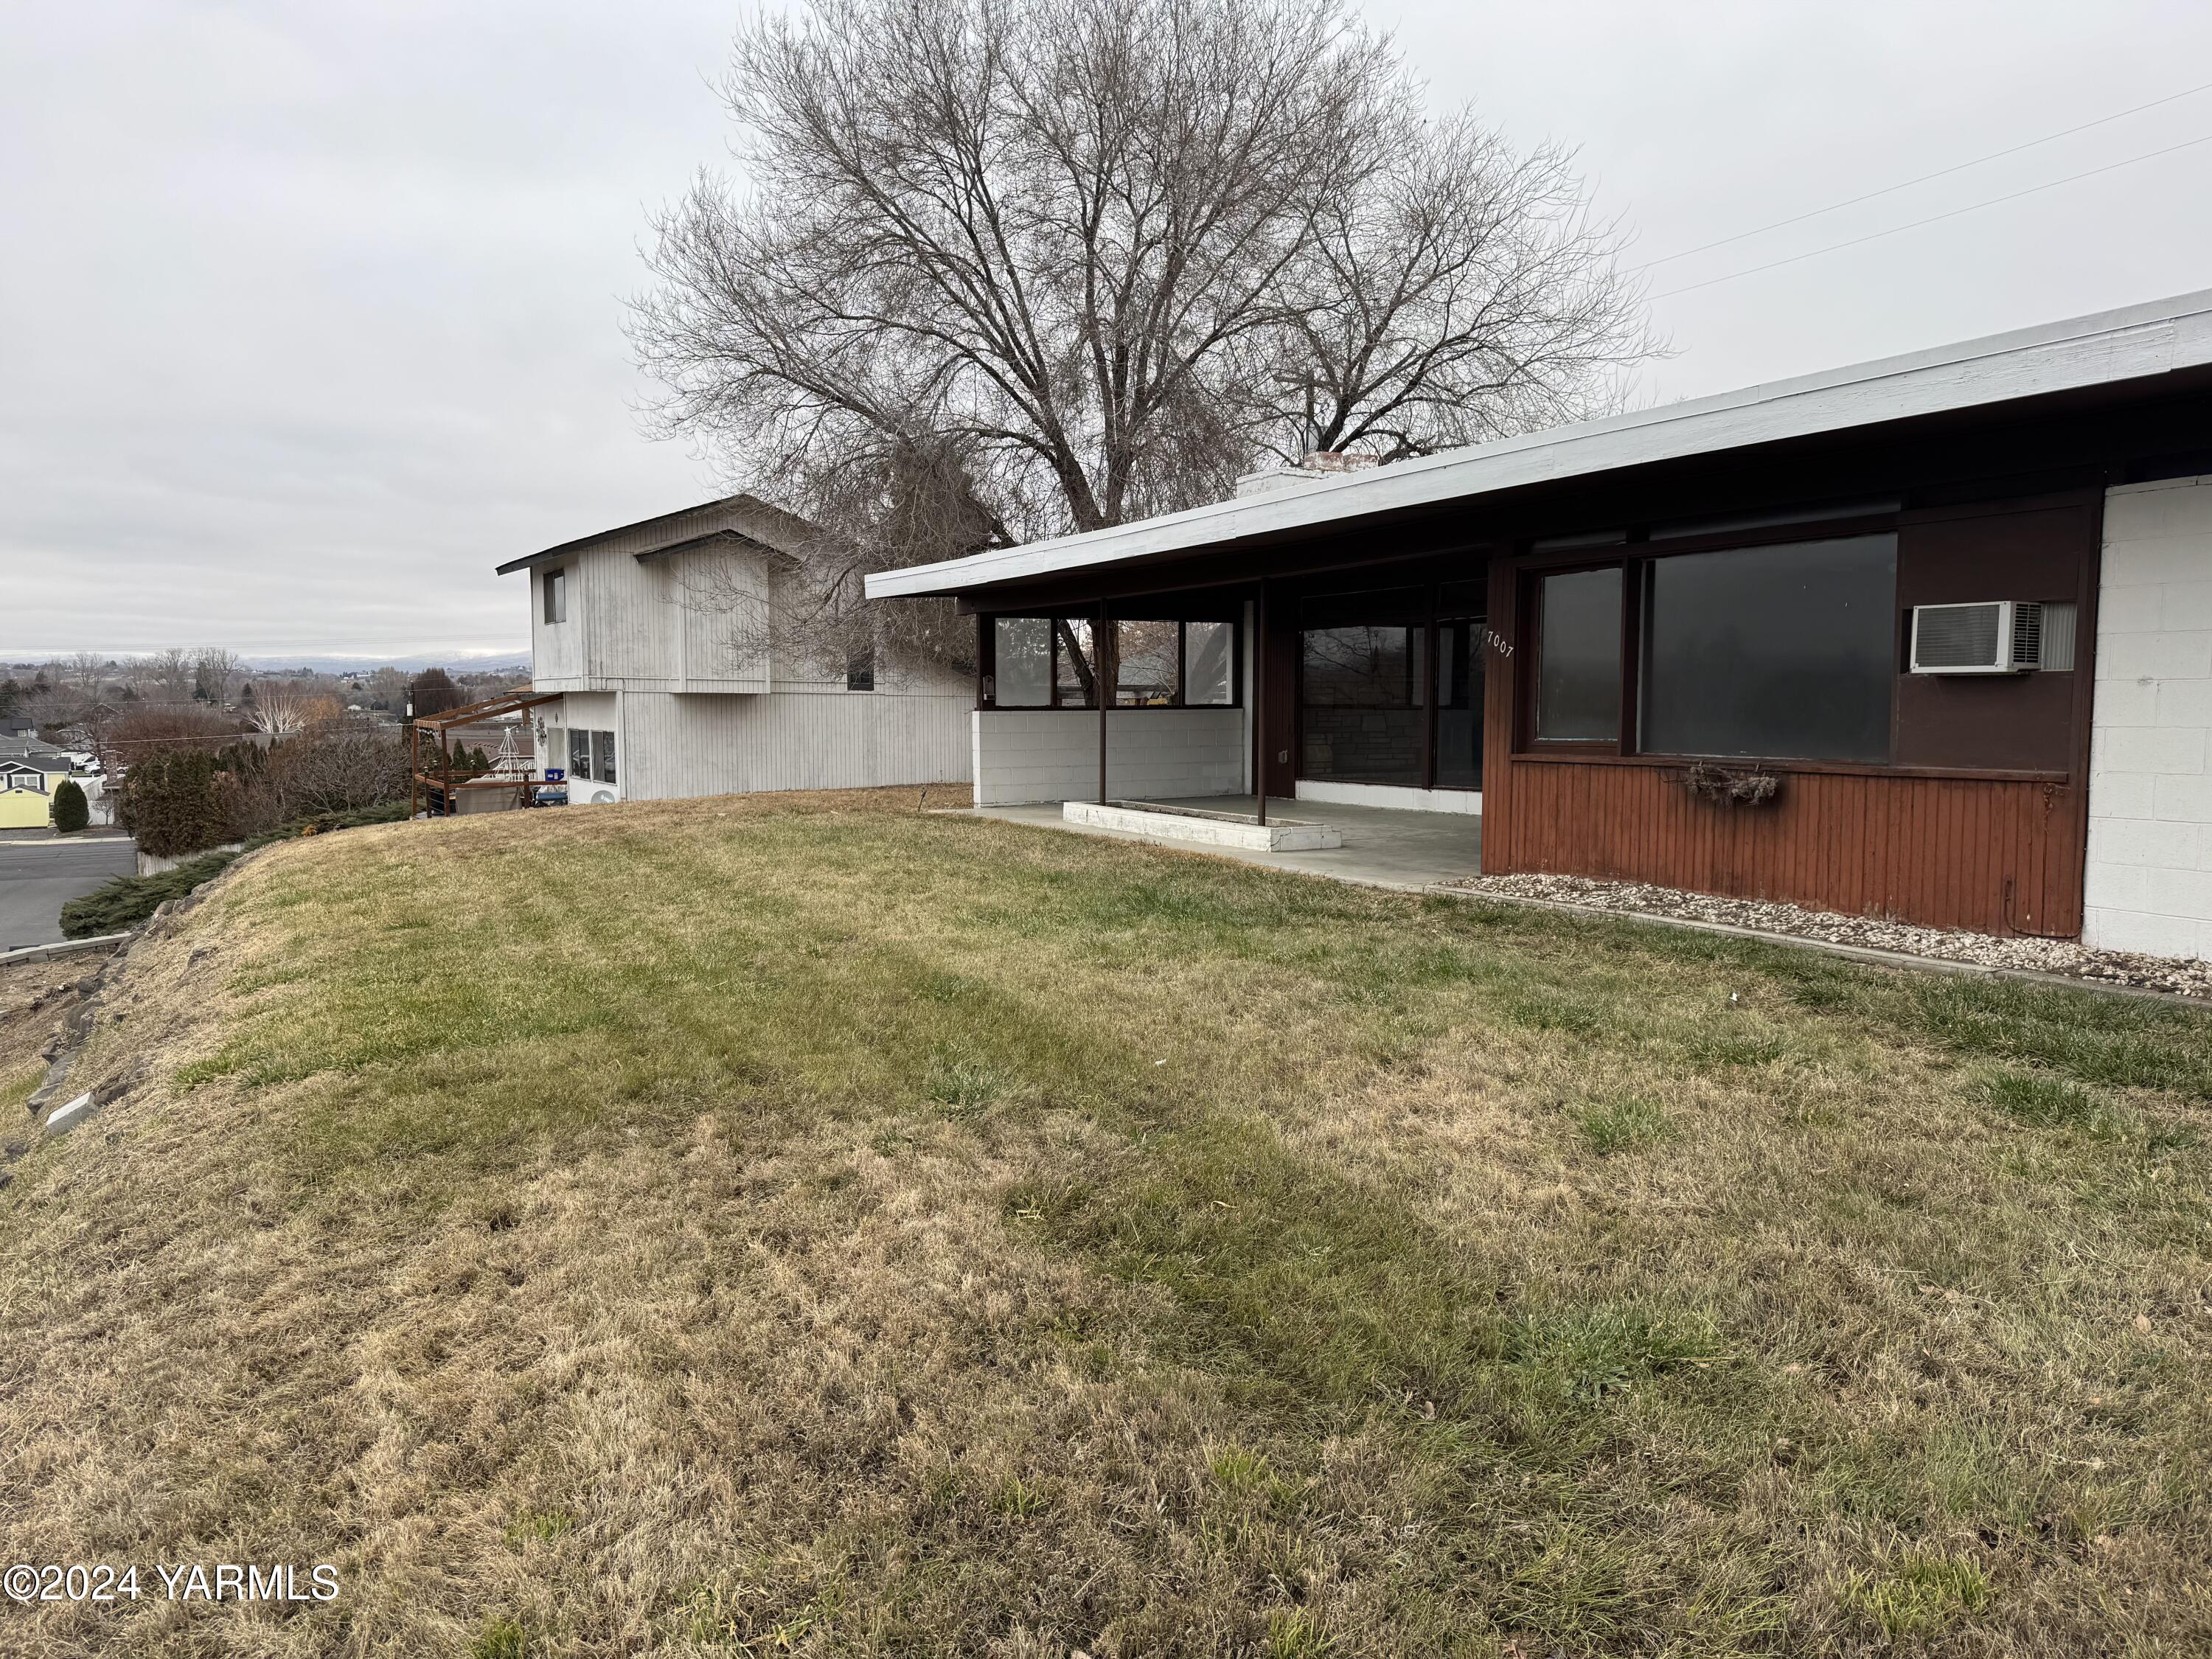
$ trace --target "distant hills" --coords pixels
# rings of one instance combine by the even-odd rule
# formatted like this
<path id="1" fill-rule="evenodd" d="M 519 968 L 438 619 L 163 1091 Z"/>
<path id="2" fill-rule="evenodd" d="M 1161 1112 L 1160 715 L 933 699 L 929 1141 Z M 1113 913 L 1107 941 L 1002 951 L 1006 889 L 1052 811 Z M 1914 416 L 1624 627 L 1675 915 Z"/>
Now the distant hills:
<path id="1" fill-rule="evenodd" d="M 420 654 L 394 657 L 354 655 L 245 656 L 246 668 L 264 672 L 305 668 L 318 673 L 338 675 L 369 672 L 386 665 L 412 674 L 435 666 L 452 672 L 483 672 L 510 669 L 527 673 L 532 663 L 526 652 Z"/>

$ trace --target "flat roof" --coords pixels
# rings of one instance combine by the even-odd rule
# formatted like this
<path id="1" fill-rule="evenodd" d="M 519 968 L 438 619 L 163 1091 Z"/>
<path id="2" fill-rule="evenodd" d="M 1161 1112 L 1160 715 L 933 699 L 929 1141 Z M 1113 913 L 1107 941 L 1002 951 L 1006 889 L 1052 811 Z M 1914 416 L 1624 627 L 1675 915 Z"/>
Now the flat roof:
<path id="1" fill-rule="evenodd" d="M 1106 528 L 867 576 L 865 591 L 871 599 L 945 596 L 981 587 L 1160 556 L 1395 511 L 1475 498 L 1516 488 L 2130 380 L 2212 364 L 2212 289 L 2181 295 L 1488 443 Z"/>

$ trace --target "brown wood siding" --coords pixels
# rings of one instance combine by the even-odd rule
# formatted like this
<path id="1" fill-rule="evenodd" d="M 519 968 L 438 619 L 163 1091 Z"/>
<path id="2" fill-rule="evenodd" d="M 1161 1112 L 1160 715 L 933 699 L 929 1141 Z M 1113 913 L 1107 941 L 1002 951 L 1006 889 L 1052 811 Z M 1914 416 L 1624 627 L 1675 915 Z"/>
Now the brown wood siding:
<path id="1" fill-rule="evenodd" d="M 1899 698 L 1901 739 L 1897 769 L 1765 763 L 1783 783 L 1776 800 L 1759 807 L 1721 807 L 1689 793 L 1678 761 L 1528 754 L 1515 702 L 1522 690 L 1520 585 L 1528 561 L 1499 561 L 1492 568 L 1491 627 L 1511 650 L 1492 649 L 1489 665 L 1483 864 L 1490 873 L 1544 872 L 1626 880 L 1996 933 L 2074 937 L 2081 931 L 2086 824 L 2086 737 L 2094 638 L 2098 516 L 2094 501 L 2042 499 L 1907 517 L 1910 574 L 1901 572 L 1901 604 L 1952 596 L 1932 585 L 1951 581 L 1980 597 L 2063 597 L 2071 588 L 2081 603 L 2076 672 L 1968 690 L 1960 698 L 2015 694 L 2003 720 L 1944 721 L 1920 705 L 1960 688 L 1909 685 Z M 1932 775 L 1972 757 L 1984 775 Z M 1936 741 L 1954 726 L 1975 740 L 1964 744 Z"/>
<path id="2" fill-rule="evenodd" d="M 1676 768 L 1521 758 L 1496 768 L 1485 797 L 1483 862 L 1486 872 L 1553 872 L 1641 882 L 1995 933 L 2076 934 L 2081 927 L 2082 849 L 2078 793 L 2066 783 L 1876 774 L 1787 773 L 1775 801 L 1759 808 L 1720 807 L 1689 794 Z"/>

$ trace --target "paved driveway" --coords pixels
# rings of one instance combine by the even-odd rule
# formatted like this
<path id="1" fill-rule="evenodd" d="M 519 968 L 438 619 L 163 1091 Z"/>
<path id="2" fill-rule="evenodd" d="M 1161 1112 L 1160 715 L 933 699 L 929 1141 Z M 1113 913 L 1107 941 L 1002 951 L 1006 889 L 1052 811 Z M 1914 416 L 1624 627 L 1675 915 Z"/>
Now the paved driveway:
<path id="1" fill-rule="evenodd" d="M 59 910 L 64 901 L 93 891 L 113 876 L 131 873 L 136 870 L 133 842 L 123 836 L 61 839 L 35 837 L 32 832 L 0 830 L 0 950 L 60 940 Z"/>

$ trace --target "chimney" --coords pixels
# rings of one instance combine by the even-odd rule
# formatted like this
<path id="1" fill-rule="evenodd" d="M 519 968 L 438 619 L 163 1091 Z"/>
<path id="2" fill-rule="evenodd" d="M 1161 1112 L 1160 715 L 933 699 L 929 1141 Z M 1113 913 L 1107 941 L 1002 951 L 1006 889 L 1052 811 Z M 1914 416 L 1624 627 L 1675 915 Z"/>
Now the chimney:
<path id="1" fill-rule="evenodd" d="M 1236 481 L 1235 495 L 1239 499 L 1277 494 L 1308 484 L 1380 465 L 1379 457 L 1353 453 L 1318 451 L 1308 453 L 1296 466 L 1276 465 L 1242 475 Z"/>

